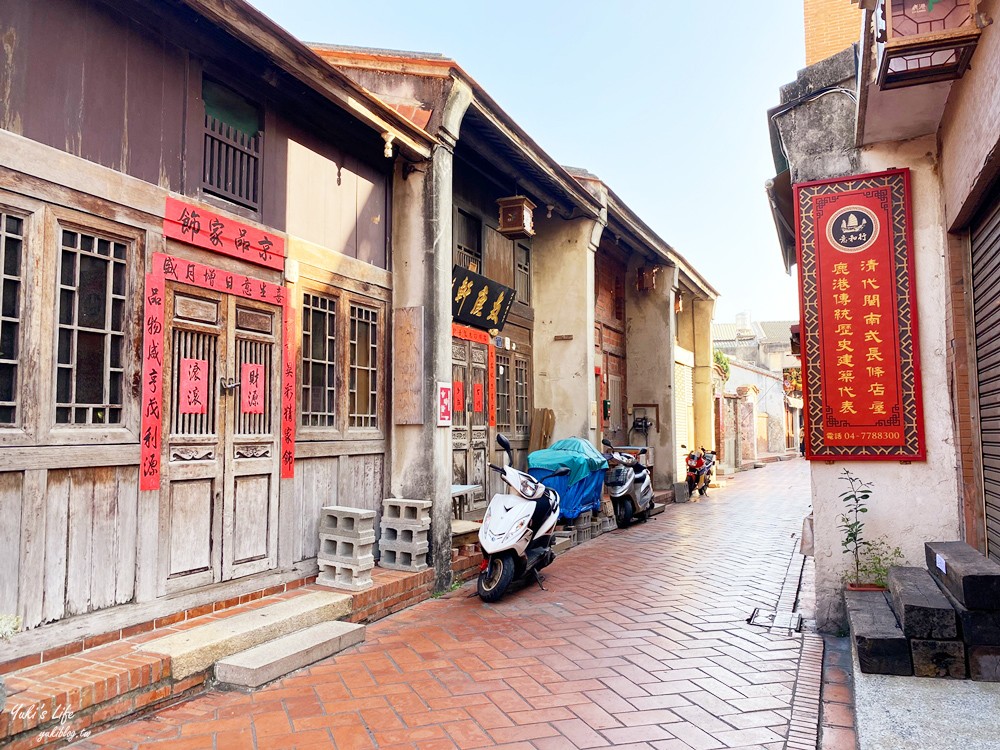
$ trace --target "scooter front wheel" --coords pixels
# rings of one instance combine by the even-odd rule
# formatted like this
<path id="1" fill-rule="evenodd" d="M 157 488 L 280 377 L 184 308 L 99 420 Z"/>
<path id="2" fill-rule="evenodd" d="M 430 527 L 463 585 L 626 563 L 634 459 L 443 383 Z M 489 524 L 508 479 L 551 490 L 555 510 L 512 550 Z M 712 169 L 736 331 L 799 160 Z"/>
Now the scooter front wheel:
<path id="1" fill-rule="evenodd" d="M 499 555 L 490 558 L 478 578 L 477 591 L 482 601 L 489 603 L 498 601 L 504 594 L 514 578 L 514 561 L 510 555 Z"/>
<path id="2" fill-rule="evenodd" d="M 633 518 L 633 508 L 631 502 L 627 499 L 622 499 L 614 505 L 616 524 L 617 528 L 622 529 L 627 527 L 631 522 Z"/>

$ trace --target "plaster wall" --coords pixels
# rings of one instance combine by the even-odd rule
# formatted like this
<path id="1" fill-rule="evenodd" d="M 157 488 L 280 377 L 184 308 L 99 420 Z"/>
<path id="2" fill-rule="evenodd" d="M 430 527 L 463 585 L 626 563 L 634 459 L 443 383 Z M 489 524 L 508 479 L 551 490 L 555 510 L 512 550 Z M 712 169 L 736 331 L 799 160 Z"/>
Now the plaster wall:
<path id="1" fill-rule="evenodd" d="M 714 409 L 715 401 L 712 381 L 713 361 L 711 326 L 715 302 L 710 299 L 696 299 L 693 304 L 693 345 L 694 361 L 693 378 L 694 400 L 695 440 L 696 446 L 715 446 L 715 418 Z"/>
<path id="2" fill-rule="evenodd" d="M 955 438 L 948 380 L 945 322 L 947 297 L 946 240 L 942 195 L 937 173 L 935 138 L 931 136 L 898 144 L 880 144 L 860 153 L 860 167 L 865 173 L 906 166 L 911 169 L 911 194 L 914 264 L 915 270 L 925 437 L 928 457 L 926 462 L 812 462 L 811 478 L 814 518 L 817 610 L 817 623 L 821 629 L 837 629 L 844 620 L 841 579 L 850 561 L 841 546 L 842 533 L 836 526 L 843 507 L 839 496 L 847 486 L 840 474 L 846 469 L 875 486 L 865 520 L 865 538 L 872 539 L 885 535 L 891 546 L 900 546 L 908 565 L 922 565 L 924 541 L 958 539 L 960 534 L 960 502 L 957 484 Z"/>
<path id="3" fill-rule="evenodd" d="M 745 386 L 756 386 L 757 393 L 747 393 L 746 400 L 754 404 L 757 454 L 784 452 L 786 443 L 785 424 L 785 407 L 783 382 L 779 374 L 771 373 L 755 367 L 750 367 L 738 360 L 730 359 L 730 376 L 726 386 L 730 391 Z M 766 429 L 764 425 L 762 415 L 766 415 Z"/>
<path id="4" fill-rule="evenodd" d="M 535 314 L 535 337 L 533 343 L 535 408 L 551 408 L 557 414 L 552 441 L 573 436 L 595 441 L 598 424 L 595 388 L 594 309 L 594 264 L 603 224 L 587 218 L 566 221 L 557 217 L 550 219 L 539 217 L 536 221 L 536 233 L 532 243 L 532 297 Z"/>
<path id="5" fill-rule="evenodd" d="M 654 488 L 670 488 L 675 481 L 675 462 L 672 457 L 679 455 L 680 449 L 674 436 L 672 415 L 673 401 L 674 354 L 670 344 L 673 339 L 672 295 L 669 283 L 672 273 L 658 273 L 655 289 L 638 293 L 634 284 L 626 284 L 628 318 L 626 332 L 628 396 L 629 408 L 637 404 L 652 404 L 656 406 L 656 417 L 647 407 L 645 415 L 657 421 L 648 434 L 648 444 L 654 448 L 652 479 Z M 626 279 L 634 279 L 643 259 L 632 256 Z M 641 435 L 633 433 L 631 442 L 641 444 Z"/>

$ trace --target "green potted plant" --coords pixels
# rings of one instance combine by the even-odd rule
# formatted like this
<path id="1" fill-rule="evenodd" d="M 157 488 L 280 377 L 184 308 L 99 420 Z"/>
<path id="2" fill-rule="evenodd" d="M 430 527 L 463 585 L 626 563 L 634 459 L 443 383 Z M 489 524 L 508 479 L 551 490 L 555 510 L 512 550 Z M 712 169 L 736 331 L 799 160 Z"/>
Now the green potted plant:
<path id="1" fill-rule="evenodd" d="M 873 483 L 864 481 L 845 468 L 840 478 L 848 483 L 849 489 L 839 495 L 845 506 L 845 512 L 841 514 L 838 527 L 843 533 L 842 545 L 844 553 L 852 555 L 852 566 L 844 573 L 844 580 L 848 590 L 885 590 L 889 568 L 902 562 L 904 557 L 899 547 L 891 547 L 885 536 L 870 540 L 865 538 L 863 515 L 868 512 L 867 503 L 872 495 Z"/>

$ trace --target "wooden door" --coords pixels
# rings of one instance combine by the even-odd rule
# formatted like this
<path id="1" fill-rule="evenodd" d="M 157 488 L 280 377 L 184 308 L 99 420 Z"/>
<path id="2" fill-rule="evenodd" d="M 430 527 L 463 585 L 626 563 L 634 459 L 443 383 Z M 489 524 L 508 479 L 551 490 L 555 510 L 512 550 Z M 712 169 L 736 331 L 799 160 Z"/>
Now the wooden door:
<path id="1" fill-rule="evenodd" d="M 453 483 L 458 484 L 475 484 L 481 487 L 472 498 L 473 505 L 482 505 L 486 497 L 487 457 L 490 434 L 488 415 L 489 402 L 487 384 L 488 345 L 453 338 L 453 386 L 455 397 L 453 412 Z"/>
<path id="2" fill-rule="evenodd" d="M 160 517 L 160 592 L 167 593 L 260 572 L 276 567 L 279 458 L 277 392 L 280 309 L 209 291 L 175 284 L 166 285 L 167 324 L 164 342 L 164 425 Z M 242 403 L 241 394 L 246 389 L 250 403 Z"/>

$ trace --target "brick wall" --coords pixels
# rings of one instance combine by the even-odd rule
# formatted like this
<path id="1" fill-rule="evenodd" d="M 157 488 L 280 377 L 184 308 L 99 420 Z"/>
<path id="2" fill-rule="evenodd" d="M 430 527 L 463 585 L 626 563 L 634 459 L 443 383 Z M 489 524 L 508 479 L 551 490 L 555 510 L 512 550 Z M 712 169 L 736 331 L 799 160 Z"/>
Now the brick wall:
<path id="1" fill-rule="evenodd" d="M 860 39 L 863 12 L 850 0 L 804 0 L 804 26 L 806 61 L 807 67 L 842 51 Z"/>

